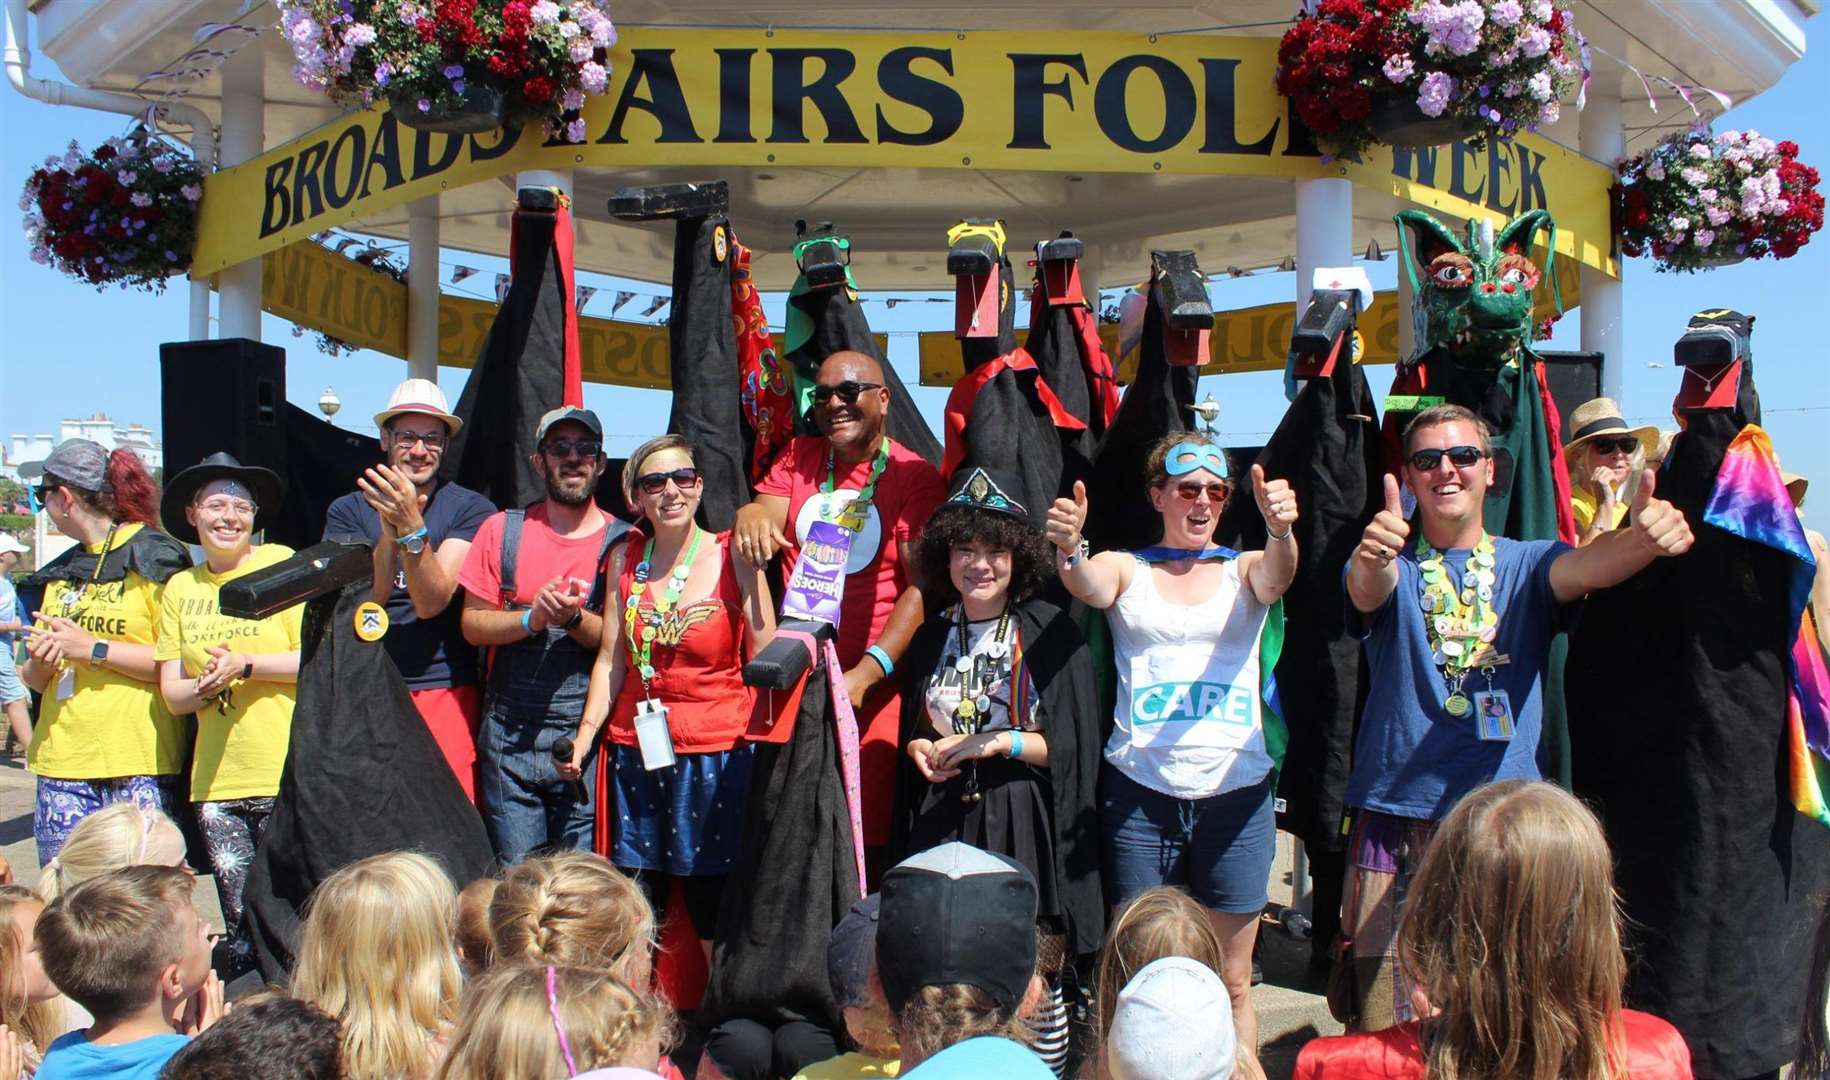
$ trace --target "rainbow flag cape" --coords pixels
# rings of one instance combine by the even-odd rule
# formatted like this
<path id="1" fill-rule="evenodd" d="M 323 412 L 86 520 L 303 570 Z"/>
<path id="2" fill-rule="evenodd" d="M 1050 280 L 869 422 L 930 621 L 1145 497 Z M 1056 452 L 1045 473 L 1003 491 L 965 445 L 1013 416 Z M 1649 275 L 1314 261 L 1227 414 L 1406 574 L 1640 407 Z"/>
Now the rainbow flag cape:
<path id="1" fill-rule="evenodd" d="M 1789 599 L 1791 622 L 1796 625 L 1789 660 L 1790 681 L 1787 706 L 1788 742 L 1788 776 L 1792 803 L 1799 812 L 1830 828 L 1830 671 L 1826 670 L 1825 651 L 1815 621 L 1807 607 L 1817 563 L 1780 476 L 1778 458 L 1766 433 L 1757 425 L 1747 425 L 1728 447 L 1704 512 L 1704 521 L 1732 534 L 1788 554 L 1794 558 Z"/>

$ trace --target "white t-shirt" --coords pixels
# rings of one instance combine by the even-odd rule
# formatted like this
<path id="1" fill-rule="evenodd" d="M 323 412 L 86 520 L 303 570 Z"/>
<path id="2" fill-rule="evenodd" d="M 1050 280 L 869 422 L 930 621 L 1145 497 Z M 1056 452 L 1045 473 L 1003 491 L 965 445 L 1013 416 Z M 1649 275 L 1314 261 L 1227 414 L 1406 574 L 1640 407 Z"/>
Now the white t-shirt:
<path id="1" fill-rule="evenodd" d="M 1273 767 L 1264 742 L 1260 677 L 1259 641 L 1268 611 L 1241 579 L 1235 560 L 1225 560 L 1221 582 L 1211 598 L 1195 605 L 1171 603 L 1157 591 L 1149 564 L 1140 559 L 1129 585 L 1106 613 L 1113 637 L 1117 679 L 1115 726 L 1105 748 L 1105 759 L 1132 780 L 1155 791 L 1185 799 L 1206 798 L 1258 783 Z"/>

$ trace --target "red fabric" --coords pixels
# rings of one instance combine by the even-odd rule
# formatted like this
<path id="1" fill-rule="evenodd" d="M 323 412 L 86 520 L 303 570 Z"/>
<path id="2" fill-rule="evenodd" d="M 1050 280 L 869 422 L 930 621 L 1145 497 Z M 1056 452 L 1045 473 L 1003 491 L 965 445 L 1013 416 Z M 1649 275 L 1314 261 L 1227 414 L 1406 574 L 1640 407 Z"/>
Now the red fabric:
<path id="1" fill-rule="evenodd" d="M 476 805 L 476 738 L 481 718 L 482 694 L 479 685 L 410 690 L 411 698 L 470 802 Z"/>
<path id="2" fill-rule="evenodd" d="M 554 534 L 548 519 L 545 501 L 528 508 L 521 532 L 517 557 L 515 602 L 528 606 L 543 585 L 559 576 L 572 576 L 586 583 L 586 588 L 594 579 L 603 538 L 601 527 L 585 536 L 565 539 Z M 505 515 L 500 511 L 487 518 L 474 537 L 459 577 L 459 584 L 471 594 L 490 604 L 501 605 L 501 554 Z M 602 525 L 607 528 L 610 520 L 605 514 Z"/>
<path id="3" fill-rule="evenodd" d="M 794 436 L 794 407 L 791 380 L 775 348 L 750 270 L 752 252 L 728 233 L 731 268 L 732 312 L 737 350 L 741 409 L 754 437 L 748 473 L 752 486 L 764 477 L 780 451 Z"/>
<path id="4" fill-rule="evenodd" d="M 691 922 L 679 880 L 675 879 L 669 882 L 669 903 L 663 917 L 654 964 L 655 990 L 677 1013 L 699 1008 L 709 977 L 709 969 L 699 940 Z M 599 846 L 598 854 L 606 854 L 608 846 Z M 671 1065 L 671 1060 L 663 1055 L 662 1064 Z"/>
<path id="5" fill-rule="evenodd" d="M 651 651 L 653 693 L 668 707 L 668 723 L 675 751 L 683 753 L 723 752 L 737 746 L 749 726 L 755 693 L 741 681 L 744 658 L 743 598 L 730 565 L 729 531 L 715 536 L 720 559 L 720 577 L 712 596 L 679 607 L 660 629 Z M 631 664 L 612 705 L 608 725 L 608 739 L 623 746 L 637 746 L 633 717 L 644 695 L 643 683 Z M 614 617 L 623 619 L 622 604 L 634 589 L 634 571 L 649 538 L 637 530 L 630 538 L 618 589 L 619 604 Z M 644 617 L 653 613 L 652 588 L 643 588 L 641 610 Z"/>
<path id="6" fill-rule="evenodd" d="M 562 402 L 566 406 L 583 407 L 581 354 L 579 340 L 574 268 L 574 231 L 570 211 L 570 198 L 562 196 L 558 201 L 557 218 L 555 226 L 555 249 L 559 263 L 560 285 L 565 301 L 565 321 Z"/>
<path id="7" fill-rule="evenodd" d="M 1559 410 L 1550 390 L 1545 365 L 1541 359 L 1534 364 L 1536 383 L 1545 417 L 1554 495 L 1558 514 L 1558 538 L 1565 542 L 1574 545 L 1578 539 L 1571 496 L 1571 483 L 1567 462 L 1560 449 L 1563 445 Z"/>
<path id="8" fill-rule="evenodd" d="M 919 455 L 893 442 L 890 459 L 873 497 L 872 512 L 882 524 L 882 539 L 874 566 L 847 578 L 836 649 L 848 670 L 862 659 L 866 648 L 880 633 L 899 597 L 911 585 L 911 568 L 903 564 L 898 542 L 913 542 L 946 492 L 939 473 Z M 861 763 L 866 843 L 873 846 L 887 843 L 897 755 L 899 712 L 898 679 L 882 680 L 856 709 L 861 733 Z M 794 438 L 756 489 L 758 494 L 787 498 L 785 573 L 791 574 L 799 551 L 796 518 L 808 498 L 819 493 L 825 474 L 828 443 L 821 437 L 805 436 Z M 835 488 L 859 491 L 869 478 L 871 459 L 836 468 Z"/>
<path id="9" fill-rule="evenodd" d="M 1074 306 L 1068 311 L 1074 327 L 1095 413 L 1102 417 L 1096 428 L 1103 431 L 1110 423 L 1118 408 L 1120 397 L 1114 365 L 1106 353 L 1098 332 L 1097 319 L 1091 310 L 1083 306 Z"/>
<path id="10" fill-rule="evenodd" d="M 966 455 L 965 430 L 970 421 L 979 390 L 1003 370 L 1037 372 L 1035 386 L 1038 397 L 1058 429 L 1076 431 L 1085 430 L 1087 425 L 1068 411 L 1042 377 L 1032 356 L 1020 345 L 1010 353 L 996 358 L 964 374 L 951 390 L 945 409 L 944 424 L 945 450 L 940 470 L 940 476 L 951 476 Z"/>
<path id="11" fill-rule="evenodd" d="M 1424 1080 L 1426 1069 L 1416 1021 L 1381 1031 L 1313 1039 L 1302 1048 L 1293 1075 L 1294 1080 Z M 1621 1027 L 1627 1046 L 1627 1077 L 1631 1080 L 1691 1080 L 1693 1074 L 1688 1047 L 1673 1025 L 1657 1017 L 1632 1010 L 1621 1010 Z"/>

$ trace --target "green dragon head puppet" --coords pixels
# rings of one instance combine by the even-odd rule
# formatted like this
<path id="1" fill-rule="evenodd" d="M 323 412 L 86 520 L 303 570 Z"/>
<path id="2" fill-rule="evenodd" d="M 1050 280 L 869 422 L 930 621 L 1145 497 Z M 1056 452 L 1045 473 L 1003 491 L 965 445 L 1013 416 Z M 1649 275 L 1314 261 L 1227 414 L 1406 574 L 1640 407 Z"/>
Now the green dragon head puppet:
<path id="1" fill-rule="evenodd" d="M 1402 265 L 1415 295 L 1413 316 L 1417 321 L 1417 354 L 1405 360 L 1410 364 L 1434 350 L 1443 350 L 1456 365 L 1496 372 L 1533 339 L 1533 294 L 1542 277 L 1551 272 L 1555 249 L 1556 225 L 1547 211 L 1538 208 L 1512 219 L 1496 233 L 1487 219 L 1470 218 L 1461 237 L 1427 211 L 1403 210 L 1394 217 L 1402 237 L 1408 229 L 1413 241 Z M 1545 265 L 1541 268 L 1531 259 L 1532 240 L 1539 229 L 1547 230 Z"/>

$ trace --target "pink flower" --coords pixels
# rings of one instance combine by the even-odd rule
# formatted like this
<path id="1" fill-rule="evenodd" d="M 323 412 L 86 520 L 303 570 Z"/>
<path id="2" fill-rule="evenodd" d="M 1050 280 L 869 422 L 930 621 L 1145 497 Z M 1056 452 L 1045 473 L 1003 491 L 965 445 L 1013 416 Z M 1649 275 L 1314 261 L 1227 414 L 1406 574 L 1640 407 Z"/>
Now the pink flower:
<path id="1" fill-rule="evenodd" d="M 1694 234 L 1694 238 L 1697 245 L 1701 248 L 1708 249 L 1713 243 L 1715 238 L 1715 234 L 1712 230 L 1704 229 L 1699 229 Z"/>
<path id="2" fill-rule="evenodd" d="M 1445 73 L 1437 71 L 1424 76 L 1417 100 L 1420 109 L 1426 116 L 1437 117 L 1443 113 L 1454 90 L 1455 80 Z"/>
<path id="3" fill-rule="evenodd" d="M 604 66 L 593 61 L 582 64 L 579 70 L 580 81 L 586 92 L 593 94 L 602 94 L 607 86 L 609 72 Z"/>
<path id="4" fill-rule="evenodd" d="M 566 110 L 577 110 L 583 108 L 585 97 L 583 91 L 575 88 L 566 91 L 562 99 L 562 108 Z"/>
<path id="5" fill-rule="evenodd" d="M 186 199 L 194 202 L 200 200 L 203 190 L 200 184 L 188 184 L 181 187 L 181 192 Z"/>
<path id="6" fill-rule="evenodd" d="M 572 39 L 568 46 L 568 55 L 573 63 L 581 63 L 592 59 L 597 44 L 590 38 L 581 36 Z"/>
<path id="7" fill-rule="evenodd" d="M 1488 14 L 1494 25 L 1501 27 L 1509 27 L 1517 23 L 1523 16 L 1524 12 L 1518 0 L 1500 0 L 1493 5 Z"/>
<path id="8" fill-rule="evenodd" d="M 131 195 L 130 200 L 134 206 L 143 208 L 151 206 L 153 202 L 152 196 L 143 192 L 136 192 Z"/>
<path id="9" fill-rule="evenodd" d="M 565 127 L 565 138 L 568 143 L 581 143 L 585 141 L 586 133 L 586 125 L 582 119 L 577 119 L 568 123 Z"/>
<path id="10" fill-rule="evenodd" d="M 1709 160 L 1712 156 L 1711 148 L 1707 142 L 1697 142 L 1690 145 L 1688 152 L 1691 157 L 1703 160 Z"/>
<path id="11" fill-rule="evenodd" d="M 1681 172 L 1681 176 L 1686 182 L 1699 187 L 1708 181 L 1707 175 L 1702 169 L 1694 167 L 1685 167 Z"/>
<path id="12" fill-rule="evenodd" d="M 551 0 L 539 0 L 529 8 L 529 14 L 534 24 L 541 25 L 551 25 L 560 21 L 560 7 Z"/>
<path id="13" fill-rule="evenodd" d="M 1552 95 L 1552 81 L 1549 73 L 1545 71 L 1539 71 L 1528 80 L 1527 87 L 1530 95 L 1541 102 L 1549 100 Z"/>
<path id="14" fill-rule="evenodd" d="M 1520 36 L 1519 47 L 1524 57 L 1533 58 L 1541 56 L 1550 51 L 1551 39 L 1549 32 L 1543 28 L 1534 26 L 1523 32 Z"/>
<path id="15" fill-rule="evenodd" d="M 373 27 L 368 24 L 359 22 L 351 25 L 344 31 L 344 39 L 347 44 L 359 47 L 363 47 L 374 43 L 377 35 Z"/>
<path id="16" fill-rule="evenodd" d="M 133 186 L 137 179 L 134 173 L 128 170 L 123 169 L 116 173 L 116 179 L 118 183 L 125 187 L 129 187 Z"/>
<path id="17" fill-rule="evenodd" d="M 1408 53 L 1397 53 L 1387 58 L 1383 65 L 1383 73 L 1390 82 L 1402 84 L 1414 74 L 1415 68 L 1414 62 Z"/>

